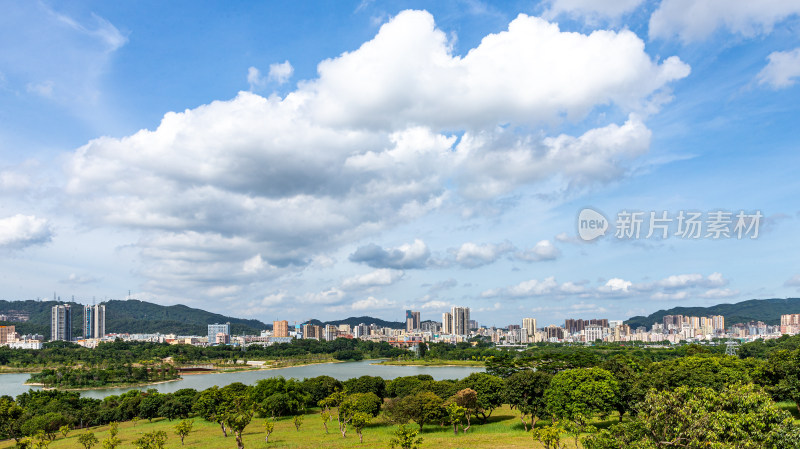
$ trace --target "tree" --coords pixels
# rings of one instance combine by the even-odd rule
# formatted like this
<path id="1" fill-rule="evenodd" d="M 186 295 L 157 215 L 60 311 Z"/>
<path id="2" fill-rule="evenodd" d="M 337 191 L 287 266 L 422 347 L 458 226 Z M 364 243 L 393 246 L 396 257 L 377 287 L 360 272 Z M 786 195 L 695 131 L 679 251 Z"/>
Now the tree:
<path id="1" fill-rule="evenodd" d="M 551 381 L 552 375 L 546 372 L 540 371 L 524 370 L 515 373 L 505 379 L 504 384 L 503 395 L 505 401 L 520 412 L 520 418 L 526 432 L 528 430 L 527 425 L 526 416 L 530 415 L 531 419 L 531 428 L 535 427 L 537 419 L 545 415 L 546 403 L 544 398 L 545 392 L 549 386 Z"/>
<path id="2" fill-rule="evenodd" d="M 604 362 L 600 367 L 607 370 L 613 374 L 619 385 L 619 392 L 615 406 L 619 416 L 619 421 L 622 421 L 624 415 L 632 411 L 634 406 L 643 398 L 643 392 L 638 390 L 641 386 L 641 380 L 643 369 L 641 365 L 635 360 L 629 357 L 618 355 Z"/>
<path id="3" fill-rule="evenodd" d="M 135 428 L 137 423 L 140 418 L 137 416 L 135 416 L 131 418 L 131 422 L 132 422 L 134 428 Z"/>
<path id="4" fill-rule="evenodd" d="M 362 432 L 364 427 L 371 422 L 373 416 L 367 413 L 361 412 L 356 412 L 351 419 L 351 425 L 358 435 L 360 443 L 363 443 L 363 436 Z"/>
<path id="5" fill-rule="evenodd" d="M 87 431 L 83 433 L 78 437 L 78 442 L 86 449 L 90 449 L 99 442 L 99 441 L 92 431 Z"/>
<path id="6" fill-rule="evenodd" d="M 420 444 L 422 444 L 423 438 L 418 436 L 419 431 L 417 430 L 407 428 L 405 425 L 399 425 L 397 429 L 394 431 L 393 436 L 390 440 L 390 447 L 393 448 L 398 447 L 402 449 L 418 449 Z"/>
<path id="7" fill-rule="evenodd" d="M 296 428 L 296 429 L 299 433 L 301 425 L 304 419 L 304 415 L 297 415 L 293 417 L 293 423 Z"/>
<path id="8" fill-rule="evenodd" d="M 59 431 L 65 439 L 67 437 L 70 431 L 71 430 L 69 425 L 66 424 L 60 427 L 59 426 Z"/>
<path id="9" fill-rule="evenodd" d="M 445 408 L 447 415 L 448 422 L 453 426 L 454 435 L 458 435 L 458 429 L 465 419 L 466 409 L 454 402 L 450 402 Z"/>
<path id="10" fill-rule="evenodd" d="M 766 363 L 756 370 L 756 375 L 758 383 L 766 387 L 776 401 L 787 400 L 794 402 L 800 413 L 800 349 L 792 351 L 782 349 L 773 351 L 770 355 Z"/>
<path id="11" fill-rule="evenodd" d="M 729 386 L 718 392 L 711 388 L 701 387 L 696 388 L 680 387 L 673 391 L 650 391 L 643 402 L 637 408 L 639 413 L 629 422 L 620 423 L 582 439 L 585 449 L 660 448 L 684 447 L 689 448 L 711 447 L 728 448 L 764 448 L 777 449 L 800 448 L 800 434 L 789 413 L 776 407 L 767 394 L 760 388 L 752 384 L 738 384 Z"/>
<path id="12" fill-rule="evenodd" d="M 236 439 L 238 449 L 244 449 L 244 446 L 242 438 L 243 431 L 251 421 L 253 416 L 253 412 L 248 410 L 240 410 L 231 412 L 226 415 L 225 420 L 227 427 L 233 431 Z"/>
<path id="13" fill-rule="evenodd" d="M 477 408 L 474 414 L 481 417 L 484 424 L 491 415 L 493 410 L 503 404 L 503 398 L 502 393 L 504 384 L 501 378 L 480 372 L 471 374 L 457 383 L 459 390 L 469 388 L 476 391 L 477 395 Z"/>
<path id="14" fill-rule="evenodd" d="M 320 417 L 322 420 L 326 435 L 327 433 L 328 435 L 328 429 L 327 424 L 329 420 L 330 422 L 331 416 L 331 415 L 330 411 L 326 410 L 322 410 L 320 414 Z"/>
<path id="15" fill-rule="evenodd" d="M 181 445 L 184 445 L 184 438 L 189 435 L 192 429 L 193 425 L 193 420 L 183 420 L 175 426 L 175 433 L 180 437 L 181 441 Z"/>
<path id="16" fill-rule="evenodd" d="M 133 442 L 137 449 L 163 449 L 167 439 L 167 434 L 164 430 L 155 431 L 146 433 L 141 437 Z"/>
<path id="17" fill-rule="evenodd" d="M 139 416 L 147 419 L 152 423 L 152 419 L 159 416 L 159 410 L 163 402 L 163 395 L 154 390 L 148 390 L 147 395 L 142 398 L 139 408 Z"/>
<path id="18" fill-rule="evenodd" d="M 466 388 L 455 393 L 449 400 L 453 402 L 465 410 L 465 415 L 464 417 L 467 422 L 467 426 L 463 428 L 463 432 L 467 432 L 471 427 L 471 416 L 477 413 L 480 408 L 477 398 L 477 392 L 469 388 Z"/>
<path id="19" fill-rule="evenodd" d="M 342 383 L 338 380 L 330 376 L 320 376 L 303 380 L 301 384 L 303 388 L 308 396 L 308 403 L 311 405 L 315 405 L 320 401 L 337 391 L 341 391 L 343 387 Z"/>
<path id="20" fill-rule="evenodd" d="M 23 408 L 18 405 L 14 400 L 7 396 L 2 396 L 0 399 L 0 438 L 19 438 L 19 429 L 17 425 L 19 419 L 23 413 Z"/>
<path id="21" fill-rule="evenodd" d="M 549 386 L 544 395 L 548 413 L 556 418 L 573 420 L 594 415 L 595 413 L 606 414 L 613 410 L 619 394 L 619 387 L 617 381 L 609 371 L 599 368 L 589 368 L 585 369 L 573 369 L 560 372 L 553 377 Z"/>
<path id="22" fill-rule="evenodd" d="M 487 374 L 503 378 L 507 378 L 517 372 L 521 369 L 517 362 L 516 357 L 510 353 L 504 351 L 496 355 L 488 357 L 485 362 L 486 370 Z"/>
<path id="23" fill-rule="evenodd" d="M 751 370 L 747 362 L 731 356 L 694 355 L 650 364 L 641 379 L 644 384 L 639 390 L 643 396 L 651 387 L 660 391 L 673 390 L 680 386 L 693 387 L 708 387 L 720 392 L 728 385 L 738 383 L 749 383 L 751 380 L 749 372 Z"/>
<path id="24" fill-rule="evenodd" d="M 566 443 L 562 443 L 561 439 L 561 435 L 565 430 L 563 421 L 557 421 L 552 424 L 539 428 L 532 428 L 532 435 L 534 439 L 539 441 L 543 445 L 545 449 L 566 449 Z"/>
<path id="25" fill-rule="evenodd" d="M 225 426 L 222 394 L 219 387 L 215 386 L 202 391 L 197 397 L 193 406 L 193 410 L 205 420 L 211 422 L 215 422 L 219 424 L 224 436 L 227 437 L 227 431 Z"/>
<path id="26" fill-rule="evenodd" d="M 115 436 L 110 436 L 102 441 L 102 445 L 103 449 L 114 449 L 121 444 L 121 440 Z"/>
<path id="27" fill-rule="evenodd" d="M 265 420 L 263 424 L 265 429 L 266 434 L 265 438 L 265 442 L 268 443 L 269 438 L 272 433 L 273 433 L 275 425 L 273 421 L 272 422 L 269 418 Z"/>
<path id="28" fill-rule="evenodd" d="M 421 431 L 425 423 L 434 421 L 444 416 L 443 400 L 432 392 L 423 391 L 406 397 L 392 399 L 385 407 L 386 416 L 392 422 L 403 424 L 409 421 L 417 422 Z"/>
<path id="29" fill-rule="evenodd" d="M 118 422 L 113 422 L 109 423 L 109 432 L 110 436 L 115 437 L 117 436 L 119 432 L 118 428 L 119 424 Z"/>
<path id="30" fill-rule="evenodd" d="M 343 383 L 344 389 L 348 394 L 361 393 L 373 393 L 381 399 L 386 398 L 386 382 L 381 377 L 375 376 L 369 376 L 365 375 L 357 378 L 353 378 L 348 380 Z"/>

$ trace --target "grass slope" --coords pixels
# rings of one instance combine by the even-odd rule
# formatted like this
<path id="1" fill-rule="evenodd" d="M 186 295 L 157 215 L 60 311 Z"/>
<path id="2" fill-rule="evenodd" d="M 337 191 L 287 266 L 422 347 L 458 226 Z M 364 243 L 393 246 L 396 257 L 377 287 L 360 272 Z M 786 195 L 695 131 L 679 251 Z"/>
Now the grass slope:
<path id="1" fill-rule="evenodd" d="M 328 425 L 330 434 L 325 434 L 318 409 L 306 414 L 299 432 L 295 429 L 291 418 L 284 418 L 277 421 L 268 444 L 264 440 L 263 419 L 255 418 L 245 430 L 244 443 L 246 449 L 283 448 L 308 448 L 323 447 L 327 449 L 346 448 L 388 448 L 395 426 L 383 423 L 379 417 L 363 431 L 364 443 L 359 445 L 358 436 L 353 430 L 348 430 L 346 439 L 339 434 L 335 418 Z M 517 413 L 505 406 L 493 413 L 489 423 L 482 425 L 473 425 L 468 433 L 454 436 L 451 426 L 441 427 L 437 424 L 428 424 L 421 435 L 424 439 L 421 447 L 441 449 L 456 448 L 543 448 L 527 433 L 523 431 Z M 193 431 L 186 437 L 184 449 L 237 449 L 234 436 L 223 437 L 219 426 L 195 416 Z M 164 430 L 169 435 L 166 448 L 181 448 L 180 439 L 174 432 L 174 426 L 180 421 L 159 419 L 149 423 L 145 420 L 138 422 L 134 428 L 132 422 L 120 423 L 118 436 L 122 441 L 121 449 L 135 448 L 132 442 L 148 431 Z M 52 449 L 82 448 L 77 439 L 82 430 L 73 430 L 66 439 L 60 436 L 48 447 Z M 91 429 L 100 441 L 108 437 L 108 425 Z M 14 447 L 13 441 L 0 442 L 0 449 Z M 411 422 L 414 429 L 419 427 Z"/>

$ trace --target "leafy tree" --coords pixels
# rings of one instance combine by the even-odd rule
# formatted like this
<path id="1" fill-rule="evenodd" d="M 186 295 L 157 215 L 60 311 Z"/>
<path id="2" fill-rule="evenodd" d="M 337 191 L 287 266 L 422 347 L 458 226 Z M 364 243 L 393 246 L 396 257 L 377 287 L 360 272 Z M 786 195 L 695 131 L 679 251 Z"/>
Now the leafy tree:
<path id="1" fill-rule="evenodd" d="M 381 377 L 375 376 L 369 376 L 365 375 L 357 378 L 353 378 L 348 380 L 343 383 L 344 389 L 348 394 L 361 393 L 373 393 L 381 399 L 386 398 L 386 382 Z"/>
<path id="2" fill-rule="evenodd" d="M 564 423 L 561 421 L 557 421 L 550 425 L 544 426 L 540 428 L 532 428 L 532 434 L 533 438 L 541 443 L 545 449 L 566 449 L 567 445 L 561 440 L 561 436 L 565 429 Z"/>
<path id="3" fill-rule="evenodd" d="M 572 420 L 585 416 L 591 416 L 596 413 L 606 414 L 613 410 L 619 394 L 619 386 L 615 378 L 609 371 L 599 368 L 589 368 L 587 369 L 573 369 L 561 372 L 553 376 L 549 387 L 546 391 L 544 397 L 549 414 L 557 418 L 562 418 Z"/>
<path id="4" fill-rule="evenodd" d="M 115 437 L 117 436 L 119 432 L 118 427 L 119 423 L 117 422 L 111 422 L 109 425 L 109 432 L 110 436 Z"/>
<path id="5" fill-rule="evenodd" d="M 644 392 L 637 390 L 642 387 L 641 379 L 643 374 L 643 368 L 638 361 L 630 357 L 626 357 L 622 355 L 618 355 L 602 363 L 601 367 L 611 372 L 618 383 L 620 388 L 615 407 L 619 415 L 619 421 L 622 421 L 623 415 L 632 411 L 634 406 L 644 397 Z"/>
<path id="6" fill-rule="evenodd" d="M 293 417 L 293 423 L 296 428 L 296 429 L 299 433 L 301 425 L 304 419 L 304 415 L 297 415 Z"/>
<path id="7" fill-rule="evenodd" d="M 230 412 L 226 415 L 225 420 L 227 427 L 233 431 L 236 439 L 238 449 L 244 449 L 244 446 L 242 438 L 243 431 L 251 421 L 253 416 L 253 412 L 248 410 L 239 410 Z"/>
<path id="8" fill-rule="evenodd" d="M 385 407 L 386 417 L 392 422 L 403 424 L 409 421 L 413 421 L 417 423 L 421 430 L 426 422 L 434 421 L 444 416 L 443 400 L 433 393 L 424 391 L 412 395 L 401 398 L 396 398 L 389 401 Z"/>
<path id="9" fill-rule="evenodd" d="M 363 434 L 362 432 L 364 427 L 371 422 L 373 416 L 367 413 L 361 412 L 356 412 L 351 419 L 351 425 L 358 435 L 359 437 L 359 442 L 363 444 Z"/>
<path id="10" fill-rule="evenodd" d="M 792 351 L 781 349 L 770 353 L 767 362 L 757 369 L 755 376 L 759 384 L 764 385 L 774 398 L 779 401 L 786 400 L 792 400 L 800 413 L 800 349 Z"/>
<path id="11" fill-rule="evenodd" d="M 140 403 L 139 414 L 140 417 L 145 418 L 152 422 L 152 419 L 159 416 L 159 410 L 164 400 L 164 395 L 151 388 L 142 399 Z"/>
<path id="12" fill-rule="evenodd" d="M 17 425 L 18 421 L 23 414 L 23 408 L 18 405 L 14 400 L 7 396 L 2 396 L 0 399 L 0 438 L 18 438 L 19 434 L 19 430 Z"/>
<path id="13" fill-rule="evenodd" d="M 224 436 L 228 437 L 225 425 L 222 394 L 219 387 L 215 386 L 202 391 L 198 396 L 192 409 L 205 420 L 211 422 L 215 422 L 219 424 Z"/>
<path id="14" fill-rule="evenodd" d="M 419 431 L 408 428 L 404 425 L 399 425 L 397 429 L 394 431 L 393 436 L 390 440 L 390 447 L 393 448 L 398 447 L 402 449 L 418 449 L 421 444 L 422 444 L 423 438 L 418 436 Z"/>
<path id="15" fill-rule="evenodd" d="M 465 415 L 467 414 L 466 409 L 454 402 L 450 402 L 445 408 L 446 412 L 448 421 L 453 427 L 454 434 L 458 436 L 458 429 L 465 419 Z"/>
<path id="16" fill-rule="evenodd" d="M 343 387 L 342 383 L 338 380 L 330 376 L 323 375 L 314 378 L 304 379 L 301 384 L 303 388 L 308 396 L 308 403 L 311 405 L 315 405 L 320 401 L 337 391 L 341 391 Z"/>
<path id="17" fill-rule="evenodd" d="M 325 429 L 325 433 L 328 434 L 328 429 L 327 424 L 330 420 L 331 419 L 331 415 L 330 411 L 326 410 L 322 410 L 320 414 L 320 417 L 322 421 L 324 429 Z"/>
<path id="18" fill-rule="evenodd" d="M 299 413 L 304 410 L 305 404 L 305 398 L 294 396 L 293 393 L 275 393 L 263 400 L 257 407 L 258 412 L 262 416 L 280 417 Z"/>
<path id="19" fill-rule="evenodd" d="M 78 438 L 78 442 L 86 449 L 90 449 L 99 442 L 99 441 L 93 432 L 89 431 L 83 432 Z"/>
<path id="20" fill-rule="evenodd" d="M 131 422 L 132 422 L 134 428 L 135 428 L 137 423 L 140 419 L 140 417 L 136 416 L 135 416 L 131 418 Z"/>
<path id="21" fill-rule="evenodd" d="M 639 412 L 632 421 L 618 424 L 596 434 L 585 437 L 582 444 L 588 449 L 618 449 L 632 447 L 645 449 L 667 447 L 698 448 L 702 447 L 739 448 L 800 448 L 800 434 L 789 413 L 777 408 L 765 392 L 753 384 L 739 384 L 729 386 L 718 392 L 710 388 L 701 387 L 697 388 L 681 387 L 673 391 L 650 391 L 644 402 L 637 407 Z"/>
<path id="22" fill-rule="evenodd" d="M 541 371 L 523 370 L 515 373 L 505 379 L 504 384 L 503 395 L 505 401 L 520 412 L 520 418 L 526 432 L 527 426 L 526 416 L 531 415 L 531 428 L 535 427 L 537 419 L 543 417 L 546 412 L 545 392 L 549 386 L 552 378 L 551 374 Z"/>
<path id="23" fill-rule="evenodd" d="M 146 433 L 141 437 L 133 441 L 133 443 L 137 449 L 163 449 L 167 439 L 167 434 L 164 430 L 155 431 Z"/>
<path id="24" fill-rule="evenodd" d="M 751 379 L 749 374 L 750 368 L 749 363 L 732 356 L 720 356 L 697 355 L 678 358 L 650 364 L 641 381 L 645 383 L 643 388 L 639 388 L 643 394 L 650 388 L 654 388 L 660 391 L 671 390 L 681 386 L 692 387 L 707 387 L 720 391 L 728 385 L 738 383 L 749 383 Z"/>
<path id="25" fill-rule="evenodd" d="M 464 409 L 465 413 L 464 417 L 467 422 L 467 426 L 462 429 L 466 433 L 471 427 L 471 416 L 477 413 L 480 408 L 477 397 L 477 392 L 469 388 L 466 388 L 455 393 L 449 400 L 449 402 L 453 402 Z"/>
<path id="26" fill-rule="evenodd" d="M 59 431 L 65 439 L 67 437 L 71 429 L 69 425 L 64 425 L 59 428 Z"/>
<path id="27" fill-rule="evenodd" d="M 485 362 L 486 372 L 487 374 L 503 378 L 507 378 L 509 377 L 521 369 L 515 356 L 508 352 L 501 352 L 496 355 L 488 357 Z"/>
<path id="28" fill-rule="evenodd" d="M 181 441 L 181 445 L 184 445 L 184 438 L 189 435 L 192 429 L 193 425 L 193 420 L 183 420 L 175 426 L 175 433 L 180 437 Z"/>
<path id="29" fill-rule="evenodd" d="M 263 424 L 266 434 L 265 438 L 265 442 L 268 443 L 269 438 L 272 433 L 273 433 L 275 425 L 274 422 L 269 419 L 266 419 Z"/>
<path id="30" fill-rule="evenodd" d="M 503 398 L 502 393 L 504 385 L 502 378 L 479 372 L 471 374 L 457 383 L 459 390 L 467 388 L 474 390 L 477 394 L 477 408 L 474 415 L 480 415 L 481 419 L 484 423 L 491 415 L 493 410 L 503 404 Z"/>
<path id="31" fill-rule="evenodd" d="M 102 445 L 103 449 L 115 449 L 121 444 L 121 440 L 115 436 L 111 435 L 102 441 Z"/>

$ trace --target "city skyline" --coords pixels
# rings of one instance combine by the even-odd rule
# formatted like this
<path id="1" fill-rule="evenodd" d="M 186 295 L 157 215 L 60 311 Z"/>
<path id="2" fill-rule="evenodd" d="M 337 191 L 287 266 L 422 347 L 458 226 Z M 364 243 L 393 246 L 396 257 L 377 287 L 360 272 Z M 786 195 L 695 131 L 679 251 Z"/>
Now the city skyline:
<path id="1" fill-rule="evenodd" d="M 0 294 L 9 299 L 49 298 L 53 291 L 73 293 L 83 305 L 93 298 L 136 298 L 165 305 L 182 304 L 222 314 L 271 322 L 370 315 L 395 321 L 408 309 L 439 320 L 456 305 L 467 307 L 483 324 L 506 325 L 533 316 L 540 325 L 576 318 L 624 319 L 678 306 L 706 306 L 750 299 L 799 296 L 800 274 L 793 256 L 800 248 L 794 232 L 800 218 L 795 167 L 800 165 L 796 127 L 800 70 L 799 6 L 787 3 L 764 6 L 742 0 L 706 4 L 703 14 L 677 14 L 691 5 L 683 0 L 609 2 L 471 2 L 351 1 L 323 9 L 302 4 L 204 4 L 191 8 L 155 2 L 136 6 L 86 0 L 66 3 L 10 2 L 0 22 L 0 158 L 0 268 Z"/>

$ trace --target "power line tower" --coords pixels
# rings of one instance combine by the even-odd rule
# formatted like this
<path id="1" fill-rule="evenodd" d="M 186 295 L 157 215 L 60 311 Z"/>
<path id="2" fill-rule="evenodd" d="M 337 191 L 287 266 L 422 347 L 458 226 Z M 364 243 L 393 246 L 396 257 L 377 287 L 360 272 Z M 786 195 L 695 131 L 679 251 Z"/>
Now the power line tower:
<path id="1" fill-rule="evenodd" d="M 735 341 L 729 340 L 726 343 L 726 355 L 735 356 L 737 356 L 737 352 L 739 347 L 739 343 Z"/>

